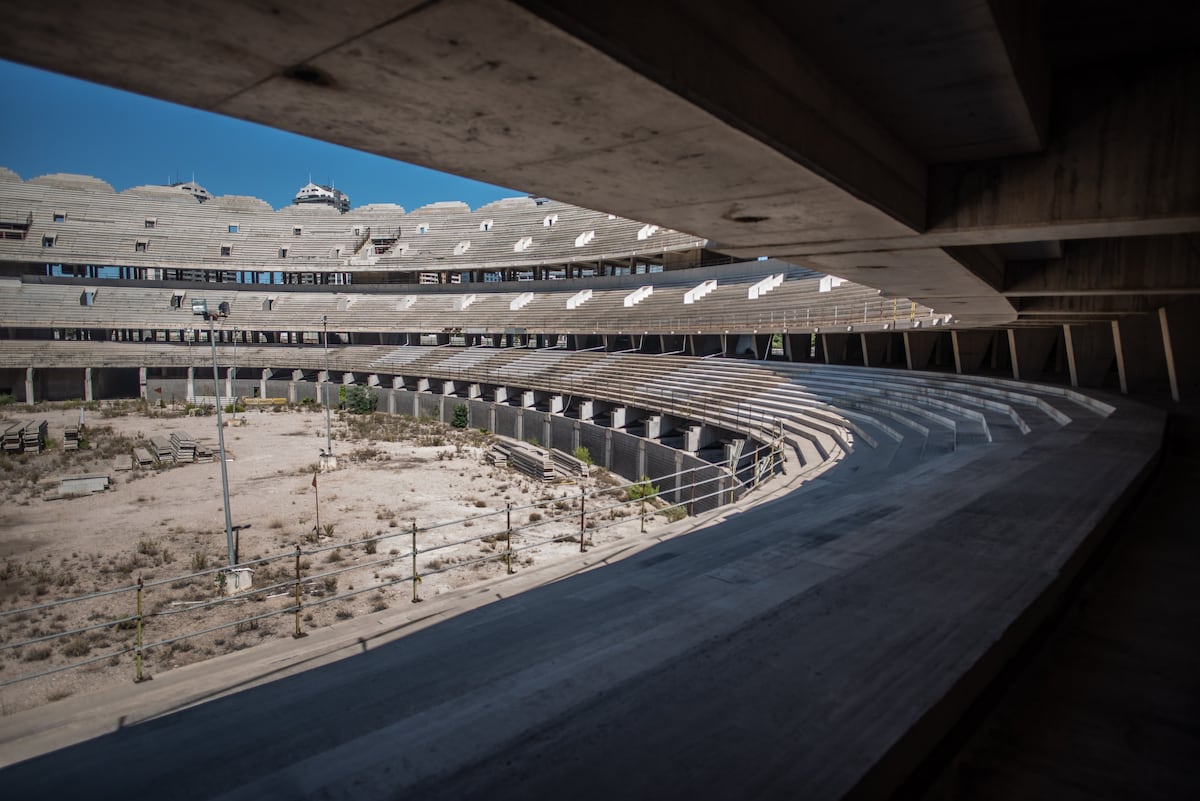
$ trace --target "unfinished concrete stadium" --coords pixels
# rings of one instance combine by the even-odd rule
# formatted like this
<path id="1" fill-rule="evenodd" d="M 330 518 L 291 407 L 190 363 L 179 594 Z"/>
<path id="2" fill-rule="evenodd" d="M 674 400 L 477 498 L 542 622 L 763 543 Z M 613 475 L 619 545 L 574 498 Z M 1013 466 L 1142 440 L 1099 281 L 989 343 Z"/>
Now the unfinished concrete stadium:
<path id="1" fill-rule="evenodd" d="M 1197 11 L 1172 4 L 938 0 L 903 9 L 879 4 L 556 4 L 500 0 L 276 5 L 210 4 L 4 4 L 1 57 L 532 193 L 485 207 L 287 207 L 147 186 L 118 193 L 93 177 L 0 175 L 0 389 L 23 401 L 152 395 L 329 399 L 334 386 L 369 388 L 383 409 L 446 416 L 457 403 L 498 432 L 567 450 L 585 440 L 607 465 L 667 480 L 662 491 L 683 505 L 683 474 L 714 470 L 704 525 L 629 555 L 606 553 L 551 581 L 515 583 L 454 616 L 419 606 L 381 613 L 374 627 L 227 656 L 217 665 L 0 719 L 1 778 L 12 794 L 118 798 L 149 787 L 166 798 L 424 797 L 1193 798 L 1200 742 L 1188 718 L 1196 708 L 1196 547 L 1186 499 L 1197 475 L 1195 394 L 1200 383 L 1200 104 Z M 210 343 L 238 360 L 208 384 Z"/>

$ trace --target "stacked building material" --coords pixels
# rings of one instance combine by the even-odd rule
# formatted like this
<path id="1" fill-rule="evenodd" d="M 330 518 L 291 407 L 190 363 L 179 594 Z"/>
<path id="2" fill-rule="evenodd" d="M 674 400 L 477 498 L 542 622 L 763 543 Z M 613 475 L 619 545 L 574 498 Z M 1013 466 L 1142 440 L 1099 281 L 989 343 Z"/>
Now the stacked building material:
<path id="1" fill-rule="evenodd" d="M 213 446 L 209 443 L 200 442 L 195 445 L 195 461 L 199 463 L 212 463 L 215 459 Z"/>
<path id="2" fill-rule="evenodd" d="M 126 453 L 115 456 L 113 462 L 113 469 L 116 471 L 130 471 L 133 467 L 133 457 Z"/>
<path id="3" fill-rule="evenodd" d="M 139 446 L 133 449 L 133 456 L 140 468 L 148 468 L 153 466 L 157 460 L 151 451 Z"/>
<path id="4" fill-rule="evenodd" d="M 523 473 L 541 481 L 553 481 L 555 477 L 555 471 L 553 463 L 547 451 L 522 442 L 511 440 L 500 440 L 492 450 L 492 455 L 499 455 L 505 457 L 503 462 L 493 456 L 493 463 L 499 465 L 506 464 Z"/>
<path id="5" fill-rule="evenodd" d="M 195 461 L 196 455 L 196 442 L 186 431 L 175 431 L 170 434 L 170 448 L 174 461 L 181 464 L 188 463 Z"/>
<path id="6" fill-rule="evenodd" d="M 32 421 L 25 425 L 22 436 L 22 444 L 23 450 L 27 452 L 40 453 L 45 444 L 46 438 L 48 431 L 48 423 L 45 419 L 40 421 Z"/>
<path id="7" fill-rule="evenodd" d="M 589 467 L 586 463 L 570 454 L 557 450 L 551 449 L 550 454 L 555 469 L 561 474 L 570 478 L 582 477 L 588 475 Z"/>
<path id="8" fill-rule="evenodd" d="M 75 426 L 69 426 L 64 428 L 63 437 L 63 441 L 64 451 L 75 451 L 79 449 L 81 441 L 81 432 L 79 428 Z"/>
<path id="9" fill-rule="evenodd" d="M 155 461 L 160 463 L 173 460 L 173 454 L 170 440 L 166 437 L 160 436 L 152 436 L 149 442 L 149 450 Z"/>
<path id="10" fill-rule="evenodd" d="M 5 452 L 20 452 L 23 445 L 23 434 L 25 423 L 21 422 L 14 422 L 6 425 L 3 431 L 2 438 L 0 438 L 0 444 Z"/>
<path id="11" fill-rule="evenodd" d="M 492 447 L 485 456 L 486 461 L 492 465 L 500 467 L 507 467 L 509 463 L 508 454 L 506 449 L 497 444 Z"/>

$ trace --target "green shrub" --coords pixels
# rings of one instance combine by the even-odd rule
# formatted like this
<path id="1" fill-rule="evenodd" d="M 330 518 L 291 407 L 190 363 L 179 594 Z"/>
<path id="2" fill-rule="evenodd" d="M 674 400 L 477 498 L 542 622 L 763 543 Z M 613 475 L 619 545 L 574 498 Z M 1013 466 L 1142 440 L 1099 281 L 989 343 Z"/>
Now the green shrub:
<path id="1" fill-rule="evenodd" d="M 593 466 L 593 461 L 588 448 L 584 446 L 576 447 L 573 452 L 574 457 L 589 466 Z"/>
<path id="2" fill-rule="evenodd" d="M 454 406 L 452 424 L 454 428 L 464 429 L 469 426 L 469 410 L 467 405 L 461 403 Z"/>
<path id="3" fill-rule="evenodd" d="M 659 488 L 651 483 L 647 477 L 642 476 L 638 483 L 631 486 L 627 489 L 627 494 L 628 500 L 648 500 L 657 496 L 659 492 Z"/>

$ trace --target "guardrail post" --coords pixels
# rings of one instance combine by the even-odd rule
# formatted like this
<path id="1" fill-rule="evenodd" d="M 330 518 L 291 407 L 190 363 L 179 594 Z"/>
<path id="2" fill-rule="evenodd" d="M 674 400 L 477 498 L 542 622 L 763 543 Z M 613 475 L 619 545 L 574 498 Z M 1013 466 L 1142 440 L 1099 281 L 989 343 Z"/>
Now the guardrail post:
<path id="1" fill-rule="evenodd" d="M 308 635 L 301 630 L 300 614 L 302 605 L 301 602 L 301 556 L 302 552 L 300 544 L 297 542 L 295 554 L 295 600 L 294 629 L 293 638 L 297 639 Z"/>
<path id="2" fill-rule="evenodd" d="M 149 677 L 143 676 L 143 592 L 144 588 L 143 579 L 139 575 L 136 593 L 136 616 L 135 659 L 135 684 L 145 681 Z"/>
<path id="3" fill-rule="evenodd" d="M 580 525 L 579 535 L 580 547 L 580 553 L 586 552 L 585 541 L 585 518 L 586 496 L 586 489 L 581 489 Z"/>
<path id="4" fill-rule="evenodd" d="M 512 537 L 511 514 L 512 503 L 509 501 L 506 506 L 506 527 L 507 537 L 506 535 L 507 547 L 506 554 L 507 574 L 511 575 L 517 572 L 513 569 L 512 562 Z"/>
<path id="5" fill-rule="evenodd" d="M 645 523 L 646 517 L 645 513 L 646 509 L 646 504 L 644 491 L 640 500 L 640 533 L 645 534 Z"/>
<path id="6" fill-rule="evenodd" d="M 696 469 L 694 466 L 690 471 L 690 496 L 688 510 L 689 516 L 695 516 L 694 507 L 696 483 Z"/>
<path id="7" fill-rule="evenodd" d="M 412 548 L 411 546 L 412 560 L 412 603 L 417 603 L 422 601 L 418 594 L 418 586 L 422 579 L 418 576 L 417 559 L 418 552 L 417 547 L 417 525 L 415 519 L 412 522 L 411 536 Z"/>

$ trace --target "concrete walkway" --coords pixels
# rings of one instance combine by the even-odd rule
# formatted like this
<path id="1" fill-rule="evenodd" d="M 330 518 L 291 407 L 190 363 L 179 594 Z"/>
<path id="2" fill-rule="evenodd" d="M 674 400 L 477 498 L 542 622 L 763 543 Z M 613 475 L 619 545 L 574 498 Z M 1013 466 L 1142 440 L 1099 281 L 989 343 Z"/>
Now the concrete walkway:
<path id="1" fill-rule="evenodd" d="M 1124 403 L 1110 419 L 1084 419 L 1034 438 L 964 449 L 895 478 L 851 483 L 824 480 L 628 558 L 488 605 L 336 661 L 317 655 L 307 670 L 167 714 L 148 713 L 130 689 L 104 699 L 67 699 L 73 710 L 39 726 L 33 717 L 3 722 L 0 733 L 6 763 L 66 741 L 78 727 L 114 727 L 119 718 L 144 721 L 11 765 L 0 773 L 8 797 L 123 798 L 148 792 L 159 798 L 569 798 L 878 797 L 891 792 L 1023 641 L 1078 565 L 1094 533 L 1153 463 L 1161 439 L 1162 415 Z M 214 686 L 263 680 L 262 655 L 244 673 L 221 665 Z M 220 692 L 217 686 L 190 695 L 167 673 L 159 702 Z"/>

